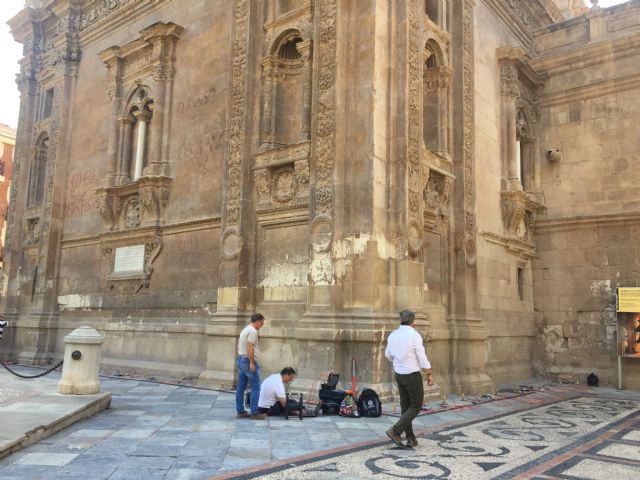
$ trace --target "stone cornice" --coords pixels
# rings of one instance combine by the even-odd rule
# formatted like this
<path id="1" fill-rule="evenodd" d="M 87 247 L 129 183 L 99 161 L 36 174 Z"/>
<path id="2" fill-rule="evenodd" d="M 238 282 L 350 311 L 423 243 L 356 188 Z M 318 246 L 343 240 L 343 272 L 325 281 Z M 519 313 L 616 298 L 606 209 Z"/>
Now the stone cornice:
<path id="1" fill-rule="evenodd" d="M 577 65 L 581 68 L 587 68 L 599 64 L 613 62 L 630 55 L 637 55 L 640 47 L 640 32 L 638 34 L 621 38 L 611 39 L 604 41 L 585 45 L 580 48 L 559 52 L 546 56 L 536 58 L 531 63 L 532 67 L 538 71 L 544 71 L 551 75 L 555 75 L 571 71 L 575 71 Z"/>
<path id="2" fill-rule="evenodd" d="M 605 215 L 582 216 L 553 219 L 536 219 L 536 233 L 543 233 L 562 230 L 571 230 L 585 228 L 592 229 L 595 227 L 607 227 L 625 225 L 632 225 L 637 226 L 640 222 L 640 213 L 624 213 Z"/>
<path id="3" fill-rule="evenodd" d="M 540 108 L 545 108 L 560 104 L 567 104 L 575 101 L 604 96 L 638 88 L 640 84 L 640 73 L 626 77 L 611 79 L 592 84 L 577 87 L 542 96 L 541 95 L 539 104 Z"/>
<path id="4" fill-rule="evenodd" d="M 157 9 L 161 8 L 172 0 L 91 0 L 86 2 L 82 8 L 82 17 L 80 23 L 80 41 L 83 46 L 109 34 L 117 28 L 130 22 L 132 18 L 141 17 Z"/>
<path id="5" fill-rule="evenodd" d="M 172 224 L 159 227 L 141 228 L 134 231 L 129 231 L 110 234 L 109 237 L 119 240 L 124 239 L 129 239 L 133 240 L 139 237 L 141 238 L 147 236 L 152 232 L 163 236 L 179 234 L 188 232 L 213 229 L 221 226 L 221 220 L 219 216 L 210 218 Z M 101 243 L 102 234 L 72 238 L 62 238 L 61 245 L 62 248 L 75 248 L 84 246 L 97 245 Z"/>
<path id="6" fill-rule="evenodd" d="M 552 1 L 548 0 L 482 0 L 482 2 L 496 17 L 510 33 L 512 33 L 525 48 L 530 49 L 533 41 L 533 30 L 564 20 L 564 18 Z"/>

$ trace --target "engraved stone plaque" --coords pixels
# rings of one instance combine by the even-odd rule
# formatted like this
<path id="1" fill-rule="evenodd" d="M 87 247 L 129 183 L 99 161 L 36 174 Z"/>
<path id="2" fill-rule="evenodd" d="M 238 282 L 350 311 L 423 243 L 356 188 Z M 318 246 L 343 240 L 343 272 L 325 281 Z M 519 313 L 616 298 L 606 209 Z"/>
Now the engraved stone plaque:
<path id="1" fill-rule="evenodd" d="M 145 244 L 137 245 L 116 248 L 115 254 L 114 273 L 131 272 L 140 272 L 144 270 L 144 262 Z"/>

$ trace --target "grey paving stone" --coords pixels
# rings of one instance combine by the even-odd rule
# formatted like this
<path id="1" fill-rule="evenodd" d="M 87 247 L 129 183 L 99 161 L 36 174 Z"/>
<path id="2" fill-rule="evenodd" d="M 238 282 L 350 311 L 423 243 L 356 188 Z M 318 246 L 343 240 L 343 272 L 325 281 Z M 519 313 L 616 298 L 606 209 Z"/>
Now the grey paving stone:
<path id="1" fill-rule="evenodd" d="M 188 468 L 184 468 L 180 469 L 176 468 L 172 468 L 165 476 L 165 480 L 205 480 L 210 478 L 214 475 L 218 473 L 218 468 L 210 470 L 203 470 Z"/>
<path id="2" fill-rule="evenodd" d="M 155 444 L 143 443 L 136 449 L 130 454 L 133 456 L 145 456 L 154 457 L 175 458 L 178 454 L 180 450 L 180 447 L 173 445 L 163 445 Z"/>
<path id="3" fill-rule="evenodd" d="M 136 456 L 128 455 L 126 460 L 120 465 L 119 470 L 124 469 L 138 469 L 145 470 L 143 469 L 156 470 L 168 470 L 172 465 L 175 459 L 171 457 L 141 456 Z"/>
<path id="4" fill-rule="evenodd" d="M 0 479 L 5 480 L 50 480 L 52 476 L 57 472 L 57 469 L 52 471 L 52 468 L 48 466 L 39 466 L 17 465 L 6 466 L 0 467 Z"/>
<path id="5" fill-rule="evenodd" d="M 60 467 L 66 465 L 79 455 L 76 453 L 65 453 L 43 452 L 33 452 L 25 455 L 14 463 L 22 465 L 32 465 L 45 466 Z"/>
<path id="6" fill-rule="evenodd" d="M 109 480 L 161 480 L 165 479 L 169 471 L 165 469 L 135 468 L 119 468 L 113 472 L 109 478 Z"/>

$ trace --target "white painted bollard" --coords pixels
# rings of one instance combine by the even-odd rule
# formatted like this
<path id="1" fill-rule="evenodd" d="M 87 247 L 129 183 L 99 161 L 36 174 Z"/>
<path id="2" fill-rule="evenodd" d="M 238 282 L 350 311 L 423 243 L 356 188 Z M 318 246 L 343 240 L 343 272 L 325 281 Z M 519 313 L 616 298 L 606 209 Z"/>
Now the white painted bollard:
<path id="1" fill-rule="evenodd" d="M 82 395 L 99 393 L 100 385 L 98 374 L 100 359 L 100 347 L 104 340 L 103 336 L 92 327 L 82 326 L 64 337 L 65 347 L 64 360 L 61 380 L 58 385 L 58 392 L 64 394 L 75 394 Z"/>

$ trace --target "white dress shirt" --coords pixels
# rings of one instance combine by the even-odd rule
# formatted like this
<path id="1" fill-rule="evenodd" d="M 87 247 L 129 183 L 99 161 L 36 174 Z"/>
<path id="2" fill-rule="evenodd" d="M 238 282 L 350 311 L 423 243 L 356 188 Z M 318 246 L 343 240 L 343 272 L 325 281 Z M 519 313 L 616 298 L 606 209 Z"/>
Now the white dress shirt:
<path id="1" fill-rule="evenodd" d="M 277 373 L 269 376 L 261 383 L 258 405 L 259 408 L 269 408 L 279 401 L 280 398 L 286 398 L 286 393 L 281 374 Z"/>
<path id="2" fill-rule="evenodd" d="M 385 355 L 388 360 L 392 362 L 395 373 L 402 374 L 407 374 L 420 371 L 420 369 L 430 369 L 431 365 L 426 355 L 421 335 L 412 327 L 407 325 L 401 325 L 398 329 L 389 335 Z"/>

